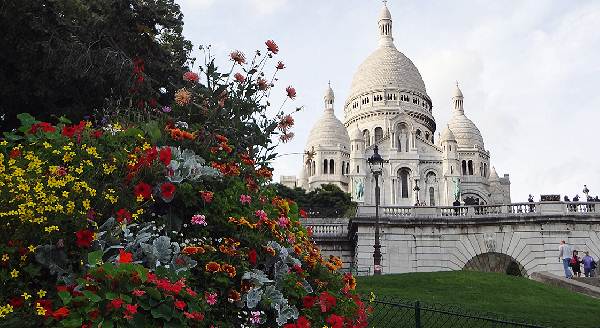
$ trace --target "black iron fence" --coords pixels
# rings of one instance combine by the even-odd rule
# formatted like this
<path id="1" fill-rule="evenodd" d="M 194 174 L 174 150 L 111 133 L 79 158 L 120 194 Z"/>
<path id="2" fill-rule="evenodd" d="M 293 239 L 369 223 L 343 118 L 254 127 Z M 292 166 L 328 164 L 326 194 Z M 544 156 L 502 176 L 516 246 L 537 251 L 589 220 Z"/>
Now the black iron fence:
<path id="1" fill-rule="evenodd" d="M 374 300 L 367 300 L 373 309 L 369 322 L 369 327 L 386 328 L 401 328 L 406 327 L 415 328 L 426 328 L 467 327 L 471 328 L 500 327 L 515 327 L 542 328 L 547 327 L 537 324 L 506 320 L 494 314 L 484 314 L 467 312 L 455 306 L 423 304 L 418 301 L 414 302 L 390 298 L 380 297 Z"/>

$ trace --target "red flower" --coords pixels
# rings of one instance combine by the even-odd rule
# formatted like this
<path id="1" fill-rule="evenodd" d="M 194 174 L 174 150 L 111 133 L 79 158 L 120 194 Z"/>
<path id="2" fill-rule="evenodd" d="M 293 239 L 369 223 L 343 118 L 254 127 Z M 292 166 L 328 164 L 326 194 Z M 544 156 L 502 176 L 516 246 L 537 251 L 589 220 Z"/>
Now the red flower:
<path id="1" fill-rule="evenodd" d="M 206 191 L 201 191 L 200 193 L 203 200 L 207 204 L 212 202 L 214 194 L 212 193 L 214 192 Z"/>
<path id="2" fill-rule="evenodd" d="M 176 189 L 175 185 L 169 182 L 167 182 L 162 184 L 160 188 L 161 190 L 161 195 L 163 199 L 163 200 L 168 201 L 172 200 L 173 197 L 176 190 Z"/>
<path id="3" fill-rule="evenodd" d="M 304 308 L 308 309 L 313 307 L 315 303 L 316 299 L 317 298 L 309 295 L 302 297 L 302 300 Z"/>
<path id="4" fill-rule="evenodd" d="M 279 61 L 277 65 L 276 64 L 276 69 L 281 70 L 285 68 L 285 66 L 283 62 Z"/>
<path id="5" fill-rule="evenodd" d="M 22 153 L 20 149 L 14 148 L 10 151 L 9 156 L 12 160 L 13 159 L 21 156 Z"/>
<path id="6" fill-rule="evenodd" d="M 267 47 L 268 51 L 272 52 L 273 54 L 277 54 L 279 50 L 279 49 L 276 43 L 272 40 L 267 40 L 265 43 Z"/>
<path id="7" fill-rule="evenodd" d="M 103 133 L 102 130 L 96 130 L 91 133 L 91 136 L 95 138 L 96 138 L 96 139 L 101 137 Z"/>
<path id="8" fill-rule="evenodd" d="M 120 308 L 124 302 L 121 298 L 117 298 L 110 301 L 110 305 L 115 309 Z"/>
<path id="9" fill-rule="evenodd" d="M 257 83 L 259 90 L 266 90 L 268 87 L 267 81 L 265 79 L 259 78 L 258 77 Z"/>
<path id="10" fill-rule="evenodd" d="M 245 56 L 241 51 L 237 50 L 236 50 L 232 52 L 231 51 L 230 56 L 231 60 L 235 62 L 240 65 L 245 63 L 246 61 Z"/>
<path id="11" fill-rule="evenodd" d="M 304 209 L 300 209 L 299 213 L 300 217 L 305 218 L 307 217 L 307 213 Z"/>
<path id="12" fill-rule="evenodd" d="M 131 222 L 132 218 L 132 217 L 131 213 L 127 210 L 123 208 L 119 210 L 118 210 L 116 214 L 117 216 L 117 220 L 120 224 L 121 223 L 124 221 L 127 223 Z"/>
<path id="13" fill-rule="evenodd" d="M 68 308 L 66 307 L 61 307 L 52 313 L 52 317 L 55 319 L 60 321 L 68 316 L 70 312 Z"/>
<path id="14" fill-rule="evenodd" d="M 326 324 L 327 322 L 330 326 L 331 324 L 331 328 L 343 328 L 344 326 L 344 318 L 340 316 L 333 314 L 331 314 L 326 320 Z"/>
<path id="15" fill-rule="evenodd" d="M 143 182 L 139 182 L 134 188 L 134 194 L 136 198 L 141 196 L 144 200 L 150 198 L 151 194 L 152 187 L 150 185 Z"/>
<path id="16" fill-rule="evenodd" d="M 145 295 L 146 292 L 144 290 L 134 289 L 132 292 L 133 295 L 139 297 Z"/>
<path id="17" fill-rule="evenodd" d="M 75 134 L 77 131 L 77 129 L 73 126 L 64 126 L 62 130 L 62 135 L 68 137 L 68 138 L 72 138 Z"/>
<path id="18" fill-rule="evenodd" d="M 137 313 L 137 309 L 139 305 L 137 304 L 134 305 L 130 304 L 126 304 L 125 307 L 126 315 L 128 315 L 130 316 L 136 313 Z"/>
<path id="19" fill-rule="evenodd" d="M 296 90 L 292 86 L 288 86 L 286 89 L 287 95 L 290 99 L 295 99 L 296 95 Z"/>
<path id="20" fill-rule="evenodd" d="M 235 73 L 234 77 L 237 82 L 241 83 L 245 81 L 245 78 L 241 73 L 237 72 L 239 73 Z"/>
<path id="21" fill-rule="evenodd" d="M 132 254 L 132 253 L 127 252 L 122 249 L 119 249 L 119 258 L 118 262 L 121 263 L 131 263 L 133 259 Z"/>
<path id="22" fill-rule="evenodd" d="M 170 147 L 163 147 L 159 152 L 159 158 L 162 163 L 166 166 L 167 166 L 170 164 L 172 157 L 172 151 Z"/>
<path id="23" fill-rule="evenodd" d="M 295 324 L 287 324 L 282 327 L 286 328 L 311 328 L 311 325 L 309 320 L 304 316 L 300 316 Z"/>
<path id="24" fill-rule="evenodd" d="M 326 291 L 325 291 L 320 294 L 319 298 L 319 302 L 321 310 L 322 313 L 330 311 L 332 307 L 336 306 L 336 298 L 330 294 Z"/>
<path id="25" fill-rule="evenodd" d="M 185 302 L 181 300 L 178 300 L 174 302 L 174 306 L 178 309 L 180 310 L 184 310 L 186 306 L 186 303 Z"/>
<path id="26" fill-rule="evenodd" d="M 76 243 L 78 247 L 83 248 L 89 248 L 94 239 L 94 234 L 92 231 L 88 230 L 80 230 L 75 233 L 77 239 Z"/>
<path id="27" fill-rule="evenodd" d="M 9 300 L 9 304 L 15 308 L 18 308 L 22 306 L 24 302 L 23 298 L 21 296 L 18 296 L 14 297 Z"/>
<path id="28" fill-rule="evenodd" d="M 198 82 L 199 78 L 198 74 L 194 72 L 189 71 L 183 74 L 183 78 L 185 81 L 194 82 Z"/>
<path id="29" fill-rule="evenodd" d="M 32 125 L 29 131 L 29 133 L 35 134 L 38 130 L 40 130 L 44 132 L 54 132 L 56 129 L 50 123 L 44 122 L 39 122 L 41 123 L 36 123 Z"/>
<path id="30" fill-rule="evenodd" d="M 248 259 L 251 265 L 256 265 L 257 261 L 257 253 L 255 249 L 251 249 L 248 253 Z"/>

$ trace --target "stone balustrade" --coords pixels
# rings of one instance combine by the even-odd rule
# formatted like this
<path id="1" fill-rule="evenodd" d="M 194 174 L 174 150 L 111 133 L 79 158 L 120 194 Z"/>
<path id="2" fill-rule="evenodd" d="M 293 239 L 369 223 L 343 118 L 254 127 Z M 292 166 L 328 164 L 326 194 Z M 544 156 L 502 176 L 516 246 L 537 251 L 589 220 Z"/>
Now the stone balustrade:
<path id="1" fill-rule="evenodd" d="M 440 217 L 463 216 L 473 217 L 482 216 L 488 217 L 493 216 L 530 215 L 567 214 L 565 215 L 600 213 L 600 203 L 592 202 L 525 202 L 500 205 L 451 206 L 424 207 L 406 206 L 380 206 L 379 211 L 380 217 L 394 218 L 395 217 Z M 375 217 L 375 206 L 359 206 L 357 210 L 356 217 Z"/>

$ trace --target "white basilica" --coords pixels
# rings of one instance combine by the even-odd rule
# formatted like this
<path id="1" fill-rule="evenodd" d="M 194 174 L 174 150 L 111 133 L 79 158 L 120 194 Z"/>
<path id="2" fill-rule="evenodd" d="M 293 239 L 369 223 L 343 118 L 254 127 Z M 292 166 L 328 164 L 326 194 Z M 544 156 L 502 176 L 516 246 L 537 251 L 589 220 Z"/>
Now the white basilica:
<path id="1" fill-rule="evenodd" d="M 374 179 L 367 162 L 376 144 L 382 157 L 389 160 L 380 179 L 382 205 L 413 206 L 418 202 L 429 206 L 452 205 L 457 199 L 463 204 L 495 204 L 510 203 L 510 183 L 508 173 L 500 178 L 490 163 L 490 152 L 486 150 L 481 133 L 474 123 L 465 115 L 463 95 L 457 84 L 453 95 L 451 107 L 453 115 L 438 139 L 434 138 L 436 124 L 432 111 L 432 102 L 426 91 L 425 85 L 418 70 L 409 58 L 397 50 L 393 42 L 391 14 L 384 3 L 379 20 L 379 46 L 359 67 L 353 78 L 350 94 L 344 105 L 344 123 L 334 116 L 334 93 L 330 86 L 324 95 L 324 113 L 311 130 L 306 146 L 302 168 L 298 177 L 282 177 L 282 183 L 311 190 L 323 184 L 333 183 L 350 193 L 357 203 L 367 205 L 374 204 Z"/>

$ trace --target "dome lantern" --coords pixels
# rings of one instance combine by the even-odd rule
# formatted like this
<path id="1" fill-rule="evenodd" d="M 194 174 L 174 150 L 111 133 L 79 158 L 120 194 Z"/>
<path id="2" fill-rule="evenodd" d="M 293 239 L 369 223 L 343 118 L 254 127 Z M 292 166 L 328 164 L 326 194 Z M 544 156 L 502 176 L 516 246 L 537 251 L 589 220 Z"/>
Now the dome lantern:
<path id="1" fill-rule="evenodd" d="M 327 90 L 326 91 L 324 97 L 324 105 L 325 110 L 333 110 L 334 106 L 334 99 L 335 101 L 334 93 L 331 87 L 330 81 L 329 81 Z"/>
<path id="2" fill-rule="evenodd" d="M 383 7 L 381 11 L 378 24 L 379 26 L 379 44 L 382 46 L 393 46 L 392 25 L 392 21 L 391 14 L 387 7 L 386 1 L 384 0 L 383 3 Z"/>
<path id="3" fill-rule="evenodd" d="M 462 114 L 464 113 L 463 102 L 464 97 L 463 96 L 462 91 L 460 90 L 458 82 L 456 82 L 456 87 L 454 91 L 452 99 L 453 101 L 453 110 L 458 112 Z"/>

